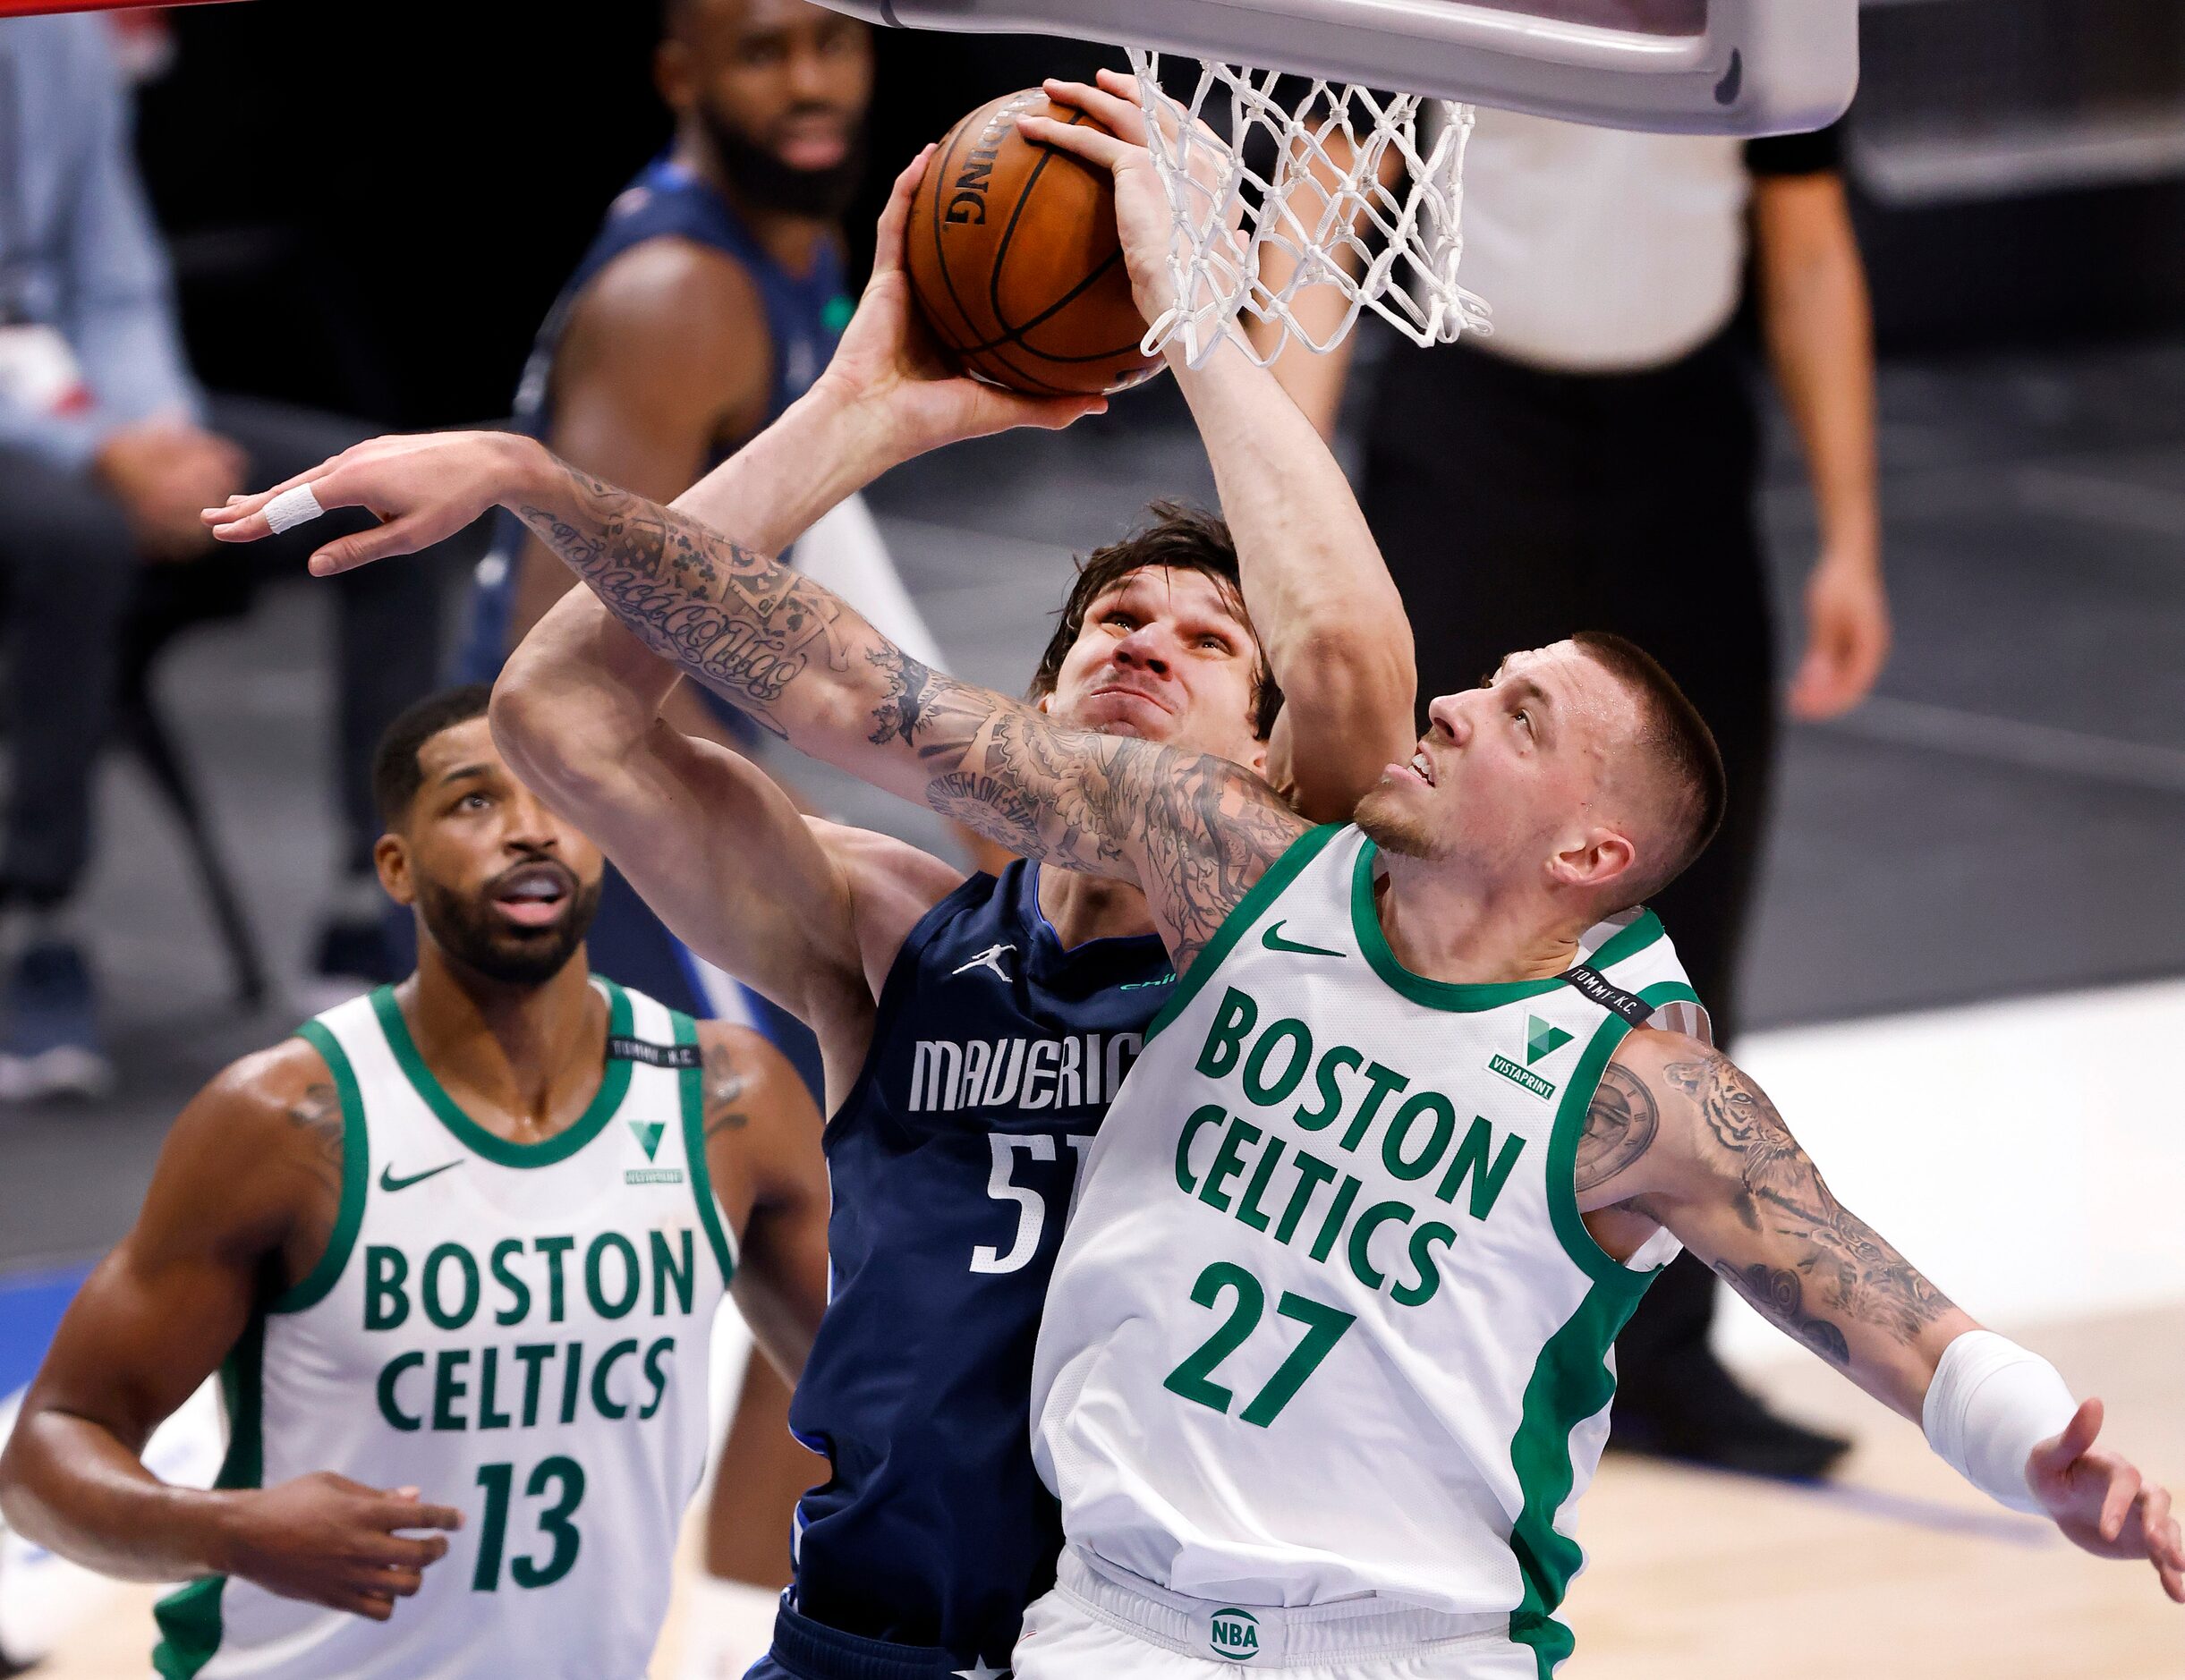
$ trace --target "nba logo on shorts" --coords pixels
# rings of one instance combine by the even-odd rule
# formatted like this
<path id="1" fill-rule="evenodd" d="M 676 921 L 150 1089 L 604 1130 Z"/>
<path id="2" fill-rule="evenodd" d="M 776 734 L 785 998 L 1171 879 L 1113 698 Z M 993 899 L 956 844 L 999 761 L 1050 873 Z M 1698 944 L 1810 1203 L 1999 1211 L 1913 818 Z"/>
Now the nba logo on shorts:
<path id="1" fill-rule="evenodd" d="M 1249 1611 L 1230 1608 L 1214 1611 L 1210 1618 L 1210 1646 L 1214 1656 L 1229 1661 L 1247 1661 L 1256 1657 L 1261 1650 L 1256 1619 Z"/>

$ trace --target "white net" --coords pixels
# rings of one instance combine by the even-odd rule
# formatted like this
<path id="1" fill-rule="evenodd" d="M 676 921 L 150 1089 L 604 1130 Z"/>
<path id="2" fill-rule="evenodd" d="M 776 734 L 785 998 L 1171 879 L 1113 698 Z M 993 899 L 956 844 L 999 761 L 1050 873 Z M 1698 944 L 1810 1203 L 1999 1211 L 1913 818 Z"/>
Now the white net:
<path id="1" fill-rule="evenodd" d="M 1474 118 L 1471 106 L 1199 60 L 1187 99 L 1162 89 L 1161 54 L 1129 49 L 1149 123 L 1150 148 L 1176 219 L 1169 259 L 1178 303 L 1147 334 L 1149 352 L 1179 338 L 1195 367 L 1228 335 L 1265 364 L 1295 336 L 1318 353 L 1334 347 L 1368 308 L 1423 346 L 1488 328 L 1485 305 L 1458 284 L 1463 156 Z M 1246 318 L 1268 324 L 1254 341 L 1241 329 Z"/>

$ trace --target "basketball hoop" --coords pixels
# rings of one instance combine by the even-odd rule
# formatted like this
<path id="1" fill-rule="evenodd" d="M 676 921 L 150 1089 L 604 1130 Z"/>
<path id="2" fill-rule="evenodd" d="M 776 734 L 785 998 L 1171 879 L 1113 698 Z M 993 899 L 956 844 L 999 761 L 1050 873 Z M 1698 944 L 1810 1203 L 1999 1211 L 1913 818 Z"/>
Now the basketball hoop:
<path id="1" fill-rule="evenodd" d="M 1188 99 L 1175 98 L 1161 85 L 1161 54 L 1135 47 L 1128 51 L 1148 119 L 1149 148 L 1176 221 L 1168 259 L 1177 302 L 1150 330 L 1144 344 L 1149 354 L 1179 340 L 1192 366 L 1201 365 L 1226 336 L 1265 365 L 1295 338 L 1318 354 L 1334 348 L 1368 309 L 1422 346 L 1488 329 L 1485 305 L 1460 285 L 1462 163 L 1474 115 L 1468 104 L 1378 92 L 1359 84 L 1313 80 L 1301 100 L 1288 98 L 1284 73 L 1202 59 Z M 1317 288 L 1329 288 L 1342 302 L 1340 318 L 1314 328 L 1292 306 Z M 1255 345 L 1241 328 L 1244 316 L 1277 327 Z M 1266 174 L 1253 160 L 1272 147 Z"/>

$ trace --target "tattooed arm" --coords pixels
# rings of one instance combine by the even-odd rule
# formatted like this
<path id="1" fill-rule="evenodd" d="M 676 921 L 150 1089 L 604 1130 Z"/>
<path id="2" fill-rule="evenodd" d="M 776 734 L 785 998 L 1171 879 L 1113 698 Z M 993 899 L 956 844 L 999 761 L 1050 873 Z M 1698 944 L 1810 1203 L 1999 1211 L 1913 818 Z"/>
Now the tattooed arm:
<path id="1" fill-rule="evenodd" d="M 242 1338 L 256 1304 L 305 1277 L 325 1252 L 343 1194 L 344 1119 L 327 1065 L 310 1047 L 294 1039 L 231 1066 L 186 1107 L 169 1133 L 134 1226 L 92 1273 L 64 1318 L 0 1462 L 0 1506 L 23 1536 L 108 1575 L 159 1582 L 217 1572 L 239 1574 L 276 1592 L 383 1620 L 446 1548 L 443 1538 L 404 1539 L 395 1530 L 456 1527 L 458 1513 L 318 1474 L 265 1489 L 212 1492 L 166 1486 L 145 1467 L 141 1455 L 154 1429 L 188 1399 Z"/>
<path id="2" fill-rule="evenodd" d="M 1019 702 L 932 671 L 905 655 L 830 590 L 694 520 L 577 472 L 529 440 L 489 433 L 375 439 L 326 464 L 309 480 L 321 507 L 370 505 L 387 522 L 375 530 L 330 544 L 311 564 L 332 572 L 436 542 L 494 505 L 509 506 L 644 645 L 808 753 L 965 823 L 1014 853 L 1139 884 L 1179 966 L 1190 961 L 1248 887 L 1306 826 L 1259 778 L 1222 759 L 1066 727 Z M 263 534 L 265 497 L 242 504 L 221 530 L 232 540 Z"/>
<path id="3" fill-rule="evenodd" d="M 1942 1352 L 1960 1333 L 1977 1328 L 1883 1238 L 1837 1200 L 1764 1091 L 1723 1055 L 1681 1035 L 1643 1030 L 1627 1035 L 1595 1094 L 1577 1157 L 1580 1208 L 1607 1220 L 1637 1218 L 1667 1227 L 1779 1328 L 1843 1371 L 1873 1396 L 1915 1421 Z"/>

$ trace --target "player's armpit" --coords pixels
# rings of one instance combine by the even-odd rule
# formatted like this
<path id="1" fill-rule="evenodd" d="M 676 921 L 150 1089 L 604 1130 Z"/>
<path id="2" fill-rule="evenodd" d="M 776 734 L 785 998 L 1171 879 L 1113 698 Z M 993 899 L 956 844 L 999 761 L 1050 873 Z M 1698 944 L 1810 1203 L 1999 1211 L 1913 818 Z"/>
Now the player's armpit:
<path id="1" fill-rule="evenodd" d="M 1881 1235 L 1838 1201 L 1763 1090 L 1723 1055 L 1683 1035 L 1644 1031 L 1628 1036 L 1595 1095 L 1577 1155 L 1581 1207 L 1624 1206 L 1667 1227 L 1769 1319 L 1898 1412 L 1917 1421 L 1928 1379 L 1949 1341 L 1975 1325 Z"/>
<path id="2" fill-rule="evenodd" d="M 830 1198 L 819 1113 L 798 1074 L 778 1049 L 751 1029 L 710 1021 L 699 1028 L 703 1055 L 704 1132 L 709 1173 L 728 1218 L 739 1233 L 733 1293 L 762 1351 L 786 1379 L 794 1382 L 807 1355 L 828 1298 L 827 1231 Z"/>

